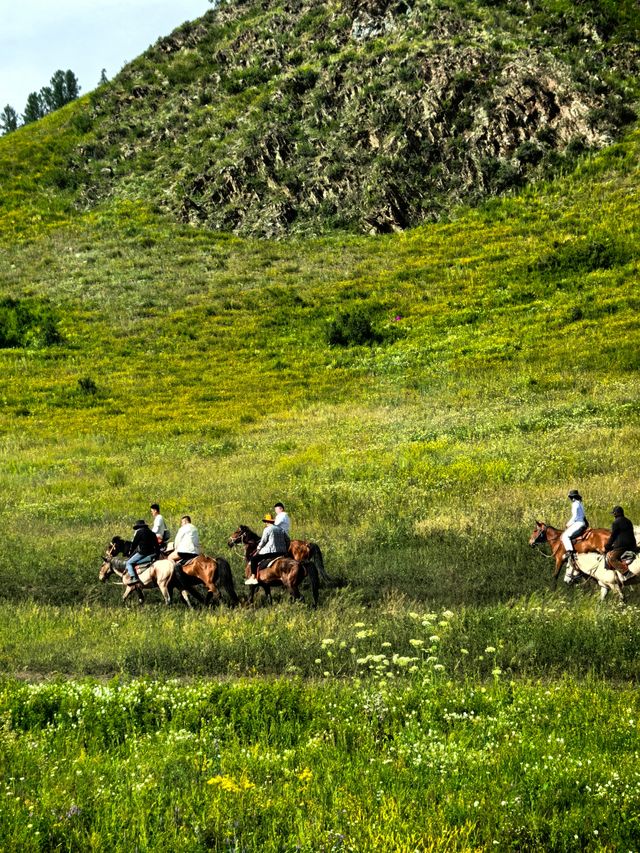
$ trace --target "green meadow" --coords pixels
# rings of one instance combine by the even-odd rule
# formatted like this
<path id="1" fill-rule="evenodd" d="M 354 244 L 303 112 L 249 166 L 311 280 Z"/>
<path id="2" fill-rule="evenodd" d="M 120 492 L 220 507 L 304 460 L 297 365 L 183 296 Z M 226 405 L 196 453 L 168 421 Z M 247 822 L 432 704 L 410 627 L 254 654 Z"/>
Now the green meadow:
<path id="1" fill-rule="evenodd" d="M 590 588 L 551 589 L 551 564 L 527 546 L 536 518 L 564 526 L 569 488 L 580 488 L 592 526 L 608 526 L 614 502 L 639 523 L 638 268 L 638 130 L 556 179 L 413 231 L 375 238 L 346 233 L 314 239 L 248 240 L 176 224 L 133 197 L 82 211 L 60 177 L 65 152 L 82 139 L 84 100 L 0 140 L 0 371 L 0 527 L 0 670 L 1 847 L 7 850 L 386 850 L 639 850 L 637 640 L 640 621 L 637 592 L 630 588 L 625 609 L 598 599 Z M 191 513 L 207 553 L 228 557 L 241 596 L 242 561 L 225 543 L 240 522 L 259 530 L 261 516 L 279 498 L 288 506 L 296 535 L 320 543 L 327 570 L 340 584 L 322 587 L 318 611 L 280 599 L 271 607 L 166 610 L 152 591 L 143 607 L 122 607 L 118 588 L 97 583 L 100 558 L 112 534 L 126 535 L 156 500 L 174 532 L 182 513 Z"/>

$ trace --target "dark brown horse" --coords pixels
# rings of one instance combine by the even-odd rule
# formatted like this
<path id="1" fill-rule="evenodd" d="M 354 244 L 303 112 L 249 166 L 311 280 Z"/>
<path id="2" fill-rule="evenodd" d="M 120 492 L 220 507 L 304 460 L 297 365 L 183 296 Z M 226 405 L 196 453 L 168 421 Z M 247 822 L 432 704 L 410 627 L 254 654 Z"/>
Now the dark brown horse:
<path id="1" fill-rule="evenodd" d="M 558 578 L 566 550 L 560 538 L 564 531 L 555 528 L 542 522 L 536 521 L 536 526 L 529 539 L 529 545 L 533 547 L 545 543 L 549 544 L 555 561 L 555 566 L 553 574 L 554 579 Z M 574 550 L 578 553 L 590 553 L 595 552 L 604 553 L 604 547 L 610 536 L 610 531 L 606 529 L 589 527 L 579 536 L 573 539 Z"/>
<path id="2" fill-rule="evenodd" d="M 293 600 L 305 600 L 298 587 L 308 577 L 311 587 L 314 607 L 318 604 L 319 573 L 315 562 L 310 559 L 297 560 L 288 555 L 271 560 L 267 566 L 258 568 L 257 576 L 258 586 L 264 590 L 267 600 L 271 602 L 271 588 L 281 586 L 288 590 Z M 249 558 L 254 554 L 260 538 L 257 534 L 242 524 L 231 536 L 228 541 L 228 546 L 232 549 L 235 545 L 244 544 L 245 570 L 245 577 L 249 578 L 251 574 Z M 257 586 L 249 586 L 248 602 L 252 604 Z M 314 543 L 306 543 L 295 540 L 290 545 L 306 545 L 310 546 Z M 297 553 L 304 553 L 302 548 Z"/>
<path id="3" fill-rule="evenodd" d="M 313 562 L 316 568 L 318 576 L 327 583 L 336 583 L 334 579 L 329 576 L 325 570 L 323 556 L 320 548 L 317 543 L 303 540 L 291 540 L 289 548 L 286 556 L 299 562 Z M 248 560 L 255 552 L 256 547 L 261 536 L 245 525 L 240 525 L 229 538 L 227 543 L 230 548 L 242 544 L 245 548 L 245 559 Z"/>
<path id="4" fill-rule="evenodd" d="M 132 541 L 123 539 L 120 536 L 114 535 L 106 549 L 106 559 L 121 555 L 128 557 L 131 555 Z"/>
<path id="5" fill-rule="evenodd" d="M 289 593 L 294 601 L 304 601 L 304 597 L 299 590 L 301 583 L 308 577 L 311 586 L 314 608 L 318 603 L 319 578 L 315 564 L 311 561 L 300 562 L 289 557 L 280 557 L 271 561 L 263 568 L 259 565 L 256 577 L 258 581 L 258 586 L 249 586 L 248 601 L 250 605 L 253 601 L 255 590 L 259 587 L 263 589 L 270 604 L 272 600 L 271 593 L 271 587 L 284 587 Z M 245 577 L 251 577 L 250 564 L 247 562 L 245 568 Z"/>

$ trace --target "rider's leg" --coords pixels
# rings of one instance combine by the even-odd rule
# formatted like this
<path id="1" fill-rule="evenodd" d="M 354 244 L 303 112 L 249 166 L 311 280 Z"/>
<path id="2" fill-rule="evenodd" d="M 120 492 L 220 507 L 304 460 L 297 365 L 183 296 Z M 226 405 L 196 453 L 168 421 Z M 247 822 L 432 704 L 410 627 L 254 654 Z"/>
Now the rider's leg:
<path id="1" fill-rule="evenodd" d="M 584 529 L 584 524 L 580 522 L 567 527 L 561 536 L 561 541 L 565 548 L 567 554 L 571 555 L 574 551 L 573 539 Z"/>
<path id="2" fill-rule="evenodd" d="M 256 576 L 257 574 L 258 564 L 264 559 L 264 555 L 258 554 L 250 557 L 250 576 L 244 581 L 245 585 L 257 585 L 258 581 Z"/>
<path id="3" fill-rule="evenodd" d="M 621 561 L 620 557 L 624 553 L 625 549 L 614 549 L 606 553 L 606 564 L 607 568 L 625 573 L 628 569 L 627 565 Z"/>
<path id="4" fill-rule="evenodd" d="M 139 582 L 139 578 L 137 574 L 136 567 L 137 564 L 144 559 L 142 554 L 136 552 L 136 553 L 130 556 L 126 563 L 126 570 L 130 577 L 133 583 Z"/>

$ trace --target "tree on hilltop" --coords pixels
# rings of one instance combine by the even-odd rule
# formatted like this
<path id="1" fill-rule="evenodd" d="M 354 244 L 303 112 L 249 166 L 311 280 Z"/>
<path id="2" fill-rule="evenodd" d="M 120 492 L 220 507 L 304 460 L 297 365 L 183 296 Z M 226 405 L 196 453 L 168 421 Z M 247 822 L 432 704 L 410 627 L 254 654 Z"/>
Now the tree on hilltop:
<path id="1" fill-rule="evenodd" d="M 80 88 L 75 74 L 70 69 L 65 72 L 61 70 L 57 70 L 52 77 L 48 86 L 42 88 L 40 94 L 40 98 L 46 113 L 54 111 L 60 108 L 66 104 L 76 99 L 79 95 Z"/>
<path id="2" fill-rule="evenodd" d="M 43 117 L 44 113 L 43 107 L 40 96 L 37 92 L 32 92 L 28 96 L 23 117 L 23 123 L 26 124 L 34 122 Z"/>
<path id="3" fill-rule="evenodd" d="M 0 113 L 0 129 L 3 134 L 9 133 L 17 129 L 18 123 L 18 115 L 15 109 L 10 105 L 8 103 Z"/>
<path id="4" fill-rule="evenodd" d="M 53 75 L 48 86 L 43 87 L 40 91 L 31 93 L 28 97 L 23 118 L 25 124 L 36 121 L 45 115 L 58 109 L 70 102 L 78 98 L 80 90 L 79 84 L 75 75 L 70 69 L 66 71 L 59 69 Z"/>

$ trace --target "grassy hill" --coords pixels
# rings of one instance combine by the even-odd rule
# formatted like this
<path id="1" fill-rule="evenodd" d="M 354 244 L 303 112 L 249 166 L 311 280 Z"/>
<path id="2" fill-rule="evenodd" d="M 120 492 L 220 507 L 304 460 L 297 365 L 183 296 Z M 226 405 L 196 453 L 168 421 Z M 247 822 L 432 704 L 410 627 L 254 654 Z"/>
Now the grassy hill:
<path id="1" fill-rule="evenodd" d="M 84 134 L 54 176 L 54 186 L 72 189 L 76 202 L 89 209 L 102 199 L 143 200 L 178 220 L 249 236 L 311 235 L 339 229 L 370 233 L 386 233 L 449 217 L 454 209 L 571 169 L 578 155 L 611 144 L 635 118 L 638 96 L 640 27 L 635 2 L 540 0 L 507 3 L 494 0 L 418 0 L 410 4 L 393 0 L 293 0 L 285 2 L 223 2 L 200 19 L 173 32 L 127 66 L 112 82 L 96 91 L 77 121 Z"/>
<path id="2" fill-rule="evenodd" d="M 205 44 L 233 45 L 228 74 L 238 74 L 243 14 L 261 34 L 269 21 L 306 8 L 237 2 L 162 41 L 105 89 L 0 140 L 0 528 L 0 757 L 4 771 L 0 834 L 6 849 L 127 851 L 440 850 L 638 850 L 638 608 L 633 590 L 626 609 L 596 604 L 587 586 L 548 594 L 550 566 L 526 546 L 536 517 L 563 525 L 569 488 L 580 487 L 592 525 L 608 525 L 614 502 L 640 522 L 636 458 L 640 435 L 638 313 L 640 132 L 635 126 L 600 151 L 568 151 L 538 162 L 537 181 L 507 195 L 467 207 L 446 205 L 447 216 L 400 233 L 357 234 L 370 214 L 354 184 L 353 211 L 332 219 L 321 204 L 286 223 L 271 214 L 282 184 L 267 189 L 236 231 L 289 233 L 279 242 L 219 231 L 243 192 L 219 214 L 179 217 L 184 185 L 219 144 L 250 145 L 251 135 L 171 138 L 181 107 L 170 91 L 197 93 Z M 238 585 L 243 566 L 225 543 L 239 522 L 259 528 L 262 515 L 278 498 L 288 505 L 296 534 L 320 542 L 328 571 L 345 584 L 322 591 L 318 610 L 284 604 L 195 612 L 155 605 L 122 609 L 117 590 L 96 578 L 105 544 L 159 502 L 173 531 L 183 513 L 191 513 L 207 553 L 229 556 Z M 581 4 L 571 10 L 560 0 L 540 5 L 433 3 L 450 22 L 471 11 L 543 32 L 571 56 L 590 56 L 583 29 L 604 40 L 602 69 L 610 108 L 628 83 L 608 64 L 625 53 L 636 20 L 627 4 Z M 170 138 L 154 138 L 152 101 L 122 92 L 163 64 L 175 75 L 158 112 Z M 302 20 L 317 55 L 344 60 L 337 24 L 320 51 L 315 28 L 348 6 L 329 2 Z M 360 26 L 395 21 L 401 4 L 358 4 Z M 233 96 L 227 85 L 216 108 L 250 114 L 254 88 Z M 262 82 L 256 81 L 275 94 L 293 72 Z M 185 122 L 193 130 L 199 110 L 186 109 Z M 99 149 L 116 126 L 125 133 Z"/>
<path id="3" fill-rule="evenodd" d="M 493 601 L 544 587 L 546 566 L 533 563 L 525 543 L 536 516 L 562 524 L 568 487 L 580 485 L 592 524 L 608 525 L 610 506 L 620 501 L 638 518 L 635 470 L 638 423 L 637 376 L 638 134 L 580 161 L 574 173 L 455 216 L 455 220 L 389 236 L 345 235 L 281 242 L 250 240 L 177 224 L 144 202 L 114 199 L 78 213 L 71 190 L 54 193 L 46 182 L 78 140 L 85 101 L 0 140 L 3 218 L 0 288 L 29 315 L 23 344 L 2 349 L 2 490 L 11 497 L 0 512 L 8 545 L 1 558 L 5 594 L 60 601 L 96 594 L 93 563 L 105 541 L 146 513 L 150 500 L 159 500 L 174 529 L 182 512 L 191 512 L 209 552 L 224 553 L 227 536 L 241 521 L 259 528 L 260 515 L 279 497 L 289 505 L 297 532 L 321 541 L 329 566 L 371 598 L 392 589 L 437 602 Z M 3 308 L 15 324 L 16 305 Z"/>

